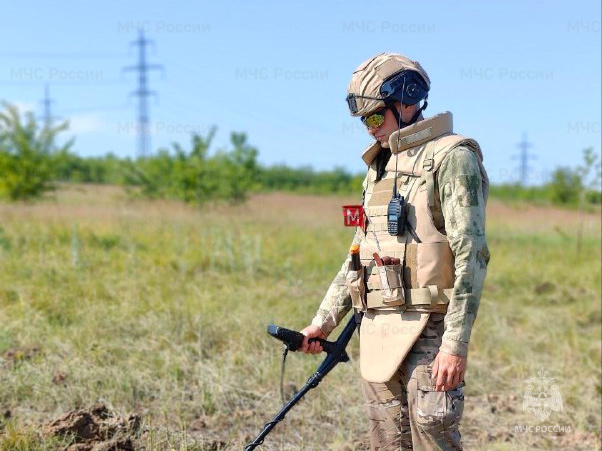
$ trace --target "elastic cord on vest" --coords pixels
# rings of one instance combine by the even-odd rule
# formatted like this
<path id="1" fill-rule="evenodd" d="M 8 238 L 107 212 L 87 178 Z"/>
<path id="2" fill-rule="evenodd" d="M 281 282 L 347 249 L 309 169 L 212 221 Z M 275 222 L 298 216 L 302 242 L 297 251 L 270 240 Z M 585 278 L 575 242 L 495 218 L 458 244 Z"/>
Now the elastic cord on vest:
<path id="1" fill-rule="evenodd" d="M 398 159 L 399 153 L 396 153 L 395 156 L 395 173 L 393 191 L 393 197 L 396 198 L 398 197 L 397 183 L 398 167 Z"/>
<path id="2" fill-rule="evenodd" d="M 397 185 L 398 163 L 398 158 L 399 152 L 397 152 L 395 156 L 396 156 L 395 165 L 395 174 L 393 190 L 393 197 L 397 199 Z M 398 125 L 398 130 L 401 130 L 402 124 L 403 124 L 401 115 L 397 111 L 397 107 L 396 109 L 394 104 L 390 108 L 392 107 L 393 113 L 396 118 Z M 405 91 L 405 77 L 402 88 L 402 97 L 401 108 L 403 108 L 403 94 Z M 398 132 L 397 141 L 397 148 L 399 148 L 400 135 Z M 415 114 L 412 120 L 418 117 Z"/>
<path id="3" fill-rule="evenodd" d="M 403 123 L 401 114 L 397 112 L 398 111 L 393 104 L 394 115 L 396 118 L 398 125 L 398 131 L 400 131 L 402 127 Z M 398 153 L 396 153 L 395 183 L 394 188 L 394 194 L 396 194 L 397 188 L 397 157 Z M 403 95 L 405 91 L 405 77 L 402 87 L 402 94 L 401 98 L 400 111 L 403 109 Z M 400 137 L 400 133 L 398 133 L 397 140 L 397 147 L 399 150 Z"/>

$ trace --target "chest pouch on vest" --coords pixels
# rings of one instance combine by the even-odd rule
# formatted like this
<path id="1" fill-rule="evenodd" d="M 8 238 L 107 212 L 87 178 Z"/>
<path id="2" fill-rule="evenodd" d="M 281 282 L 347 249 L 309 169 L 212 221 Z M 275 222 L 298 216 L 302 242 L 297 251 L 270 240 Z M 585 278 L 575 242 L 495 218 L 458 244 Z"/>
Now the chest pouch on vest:
<path id="1" fill-rule="evenodd" d="M 390 265 L 376 266 L 380 281 L 381 287 L 381 293 L 383 301 L 385 304 L 404 300 L 404 292 L 402 275 L 403 267 L 401 264 Z"/>
<path id="2" fill-rule="evenodd" d="M 367 308 L 366 299 L 365 270 L 364 265 L 359 270 L 353 270 L 349 269 L 346 275 L 346 282 L 352 301 L 353 307 L 364 312 Z"/>

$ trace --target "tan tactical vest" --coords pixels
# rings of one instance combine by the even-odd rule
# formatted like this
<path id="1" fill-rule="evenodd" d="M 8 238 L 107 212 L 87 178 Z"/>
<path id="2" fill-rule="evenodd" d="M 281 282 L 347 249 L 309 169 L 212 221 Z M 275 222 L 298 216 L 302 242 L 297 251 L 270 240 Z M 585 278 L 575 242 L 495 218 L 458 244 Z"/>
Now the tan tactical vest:
<path id="1" fill-rule="evenodd" d="M 488 180 L 482 164 L 482 153 L 476 141 L 452 133 L 452 114 L 447 112 L 419 122 L 393 134 L 389 140 L 392 153 L 383 178 L 376 183 L 376 170 L 373 161 L 381 146 L 378 142 L 364 153 L 363 158 L 370 166 L 364 185 L 365 192 L 364 207 L 367 219 L 367 226 L 360 244 L 360 257 L 364 266 L 367 291 L 364 302 L 359 306 L 354 299 L 354 307 L 364 311 L 371 309 L 445 313 L 452 294 L 454 283 L 454 258 L 443 225 L 443 219 L 435 181 L 435 173 L 451 150 L 460 145 L 474 151 L 481 166 L 484 195 L 487 196 Z M 387 207 L 393 193 L 396 163 L 398 192 L 409 202 L 407 220 L 414 234 L 407 228 L 402 236 L 391 236 L 387 229 Z M 398 286 L 384 292 L 373 258 L 374 251 L 380 255 L 399 258 L 403 264 L 396 270 L 401 274 Z"/>

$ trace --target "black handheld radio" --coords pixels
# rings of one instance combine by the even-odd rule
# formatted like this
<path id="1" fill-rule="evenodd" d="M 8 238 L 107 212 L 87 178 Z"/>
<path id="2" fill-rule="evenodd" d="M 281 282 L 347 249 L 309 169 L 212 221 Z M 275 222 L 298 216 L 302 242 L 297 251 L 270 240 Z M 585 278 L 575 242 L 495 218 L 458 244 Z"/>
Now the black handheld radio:
<path id="1" fill-rule="evenodd" d="M 399 194 L 397 190 L 397 153 L 396 158 L 395 176 L 392 197 L 388 205 L 387 214 L 387 223 L 388 233 L 393 236 L 400 236 L 404 234 L 406 225 L 406 217 L 407 205 L 404 197 Z"/>
<path id="2" fill-rule="evenodd" d="M 395 187 L 393 196 L 388 205 L 387 216 L 388 233 L 393 236 L 400 236 L 404 234 L 406 222 L 406 205 L 404 197 L 397 193 Z"/>

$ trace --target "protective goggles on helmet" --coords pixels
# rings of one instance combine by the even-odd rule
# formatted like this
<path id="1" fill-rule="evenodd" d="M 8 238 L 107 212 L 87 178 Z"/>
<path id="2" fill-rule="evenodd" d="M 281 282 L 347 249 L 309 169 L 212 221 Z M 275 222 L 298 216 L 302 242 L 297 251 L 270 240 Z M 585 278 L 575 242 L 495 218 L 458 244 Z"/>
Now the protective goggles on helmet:
<path id="1" fill-rule="evenodd" d="M 363 96 L 353 93 L 348 94 L 346 99 L 349 109 L 352 114 L 357 114 L 359 110 L 356 99 L 361 99 L 381 101 L 386 103 L 390 103 L 394 101 L 399 101 L 407 105 L 413 105 L 424 99 L 428 96 L 429 87 L 418 72 L 411 70 L 405 70 L 395 74 L 384 81 L 379 89 L 380 97 Z"/>
<path id="2" fill-rule="evenodd" d="M 361 117 L 361 120 L 366 127 L 371 128 L 375 128 L 379 127 L 384 123 L 385 119 L 386 110 L 389 108 L 385 107 L 371 114 Z"/>
<path id="3" fill-rule="evenodd" d="M 373 97 L 365 96 L 358 95 L 354 93 L 350 93 L 346 98 L 350 112 L 353 114 L 357 114 L 358 110 L 357 103 L 356 99 L 366 99 L 371 100 L 384 101 L 384 98 Z"/>

